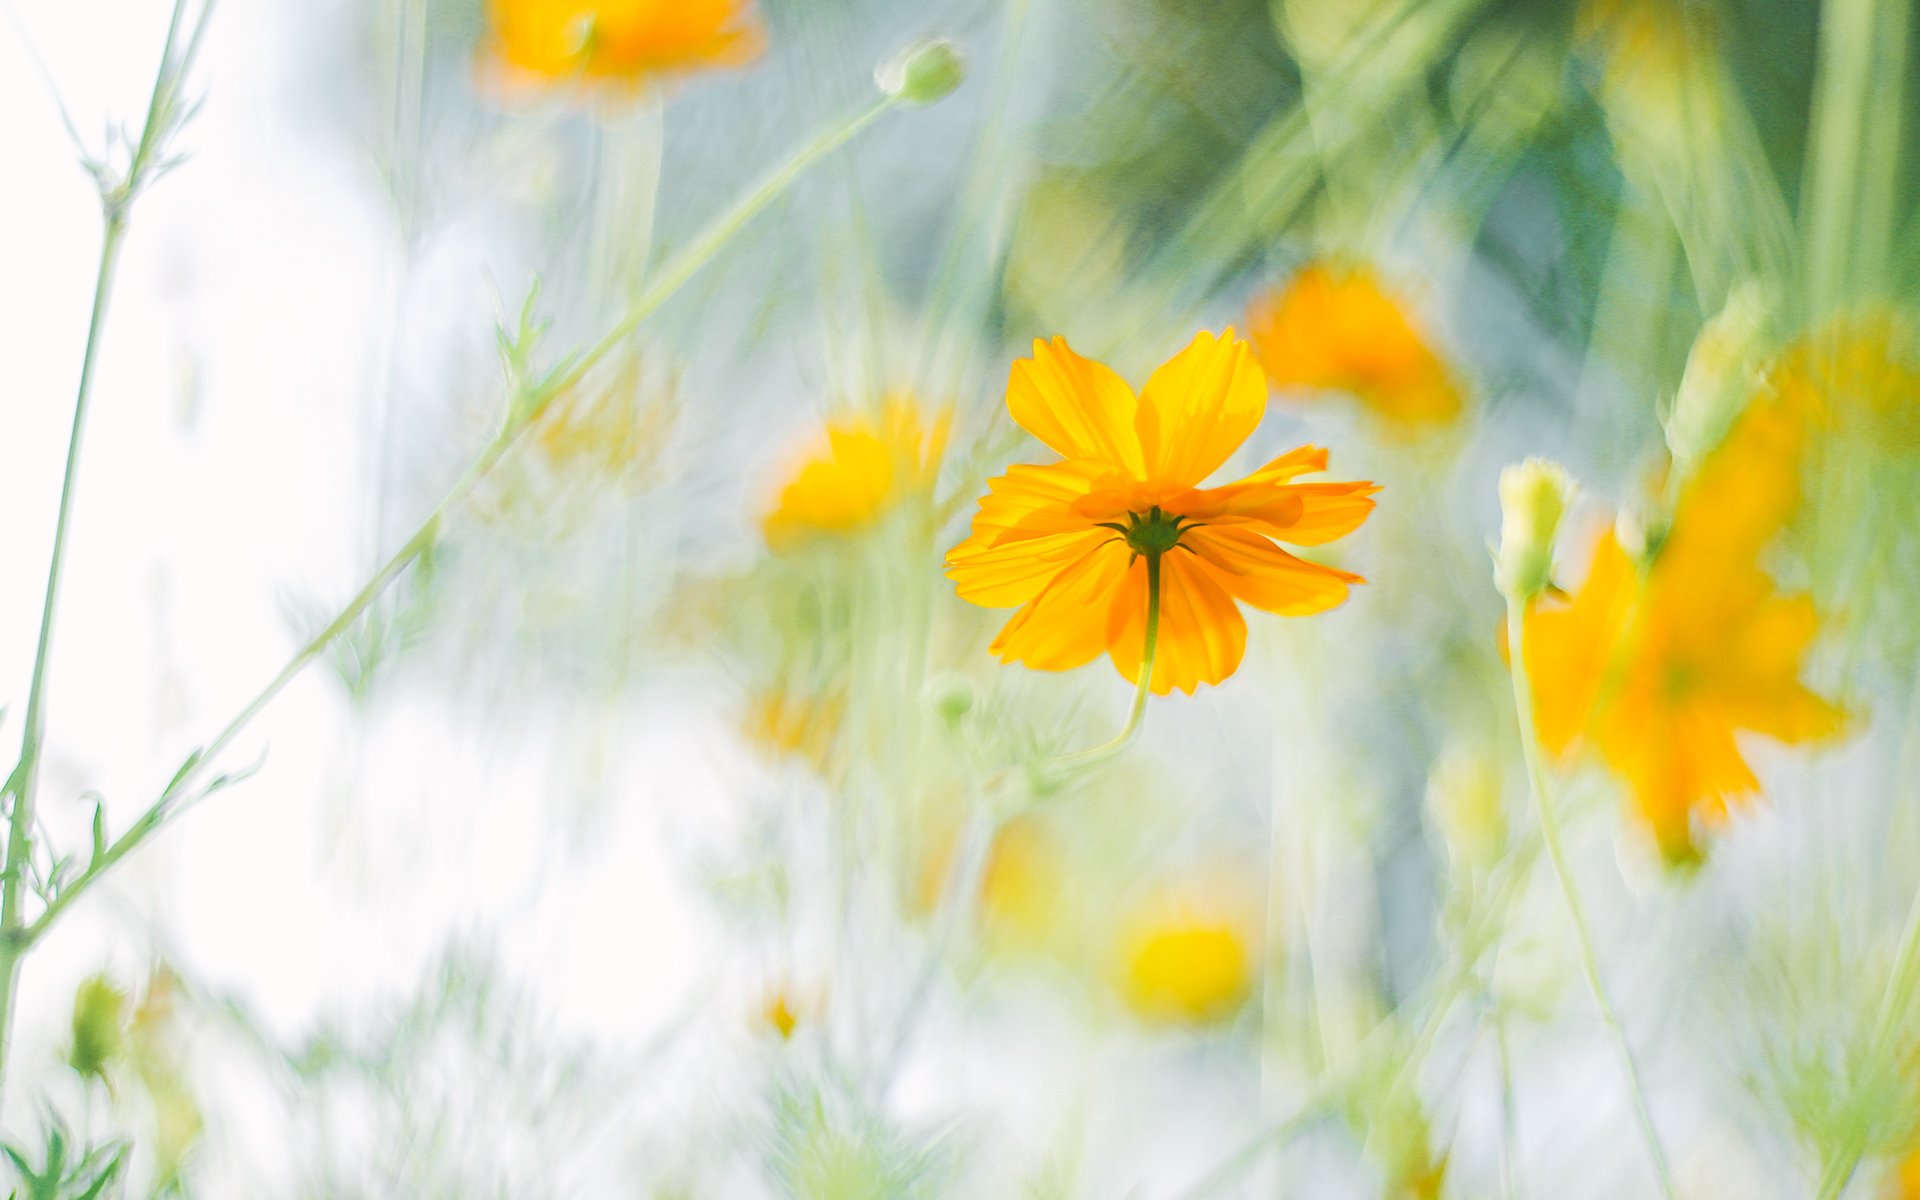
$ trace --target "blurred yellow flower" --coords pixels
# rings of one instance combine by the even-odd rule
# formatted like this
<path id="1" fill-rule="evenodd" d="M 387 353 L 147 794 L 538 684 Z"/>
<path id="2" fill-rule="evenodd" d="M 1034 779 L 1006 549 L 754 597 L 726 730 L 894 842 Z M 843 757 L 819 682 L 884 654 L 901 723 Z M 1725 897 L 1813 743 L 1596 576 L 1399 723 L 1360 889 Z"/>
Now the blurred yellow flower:
<path id="1" fill-rule="evenodd" d="M 1013 364 L 1006 398 L 1013 418 L 1063 458 L 1047 465 L 1016 465 L 990 482 L 968 537 L 948 554 L 947 569 L 961 599 L 987 607 L 1021 606 L 990 646 L 1002 660 L 1044 670 L 1070 670 L 1106 652 L 1123 677 L 1136 682 L 1145 653 L 1150 594 L 1157 582 L 1160 623 L 1150 687 L 1157 695 L 1220 682 L 1234 672 L 1244 653 L 1246 625 L 1235 601 L 1287 616 L 1321 612 L 1340 603 L 1360 576 L 1296 558 L 1274 542 L 1318 546 L 1358 528 L 1375 505 L 1370 482 L 1293 484 L 1297 476 L 1326 469 L 1326 451 L 1304 446 L 1276 459 L 1239 482 L 1209 489 L 1200 486 L 1254 431 L 1265 411 L 1265 388 L 1247 345 L 1229 332 L 1221 338 L 1205 331 L 1152 375 L 1139 396 L 1109 368 L 1075 354 L 1062 337 L 1035 344 L 1034 356 Z"/>
<path id="2" fill-rule="evenodd" d="M 549 471 L 563 479 L 576 477 L 613 484 L 628 495 L 637 495 L 654 481 L 654 471 L 671 430 L 677 409 L 670 401 L 652 401 L 647 395 L 638 356 L 624 357 L 602 387 L 577 387 L 551 401 L 533 425 L 534 442 Z"/>
<path id="3" fill-rule="evenodd" d="M 927 420 L 916 405 L 898 398 L 889 400 L 878 415 L 856 417 L 829 425 L 824 441 L 796 469 L 761 523 L 766 541 L 776 552 L 792 549 L 813 535 L 846 535 L 867 526 L 903 498 L 931 486 L 945 442 L 948 418 L 944 409 Z"/>
<path id="4" fill-rule="evenodd" d="M 1873 306 L 1839 317 L 1788 345 L 1774 369 L 1773 386 L 1781 402 L 1816 428 L 1864 433 L 1900 446 L 1920 442 L 1920 324 L 1908 312 L 1885 306 Z"/>
<path id="5" fill-rule="evenodd" d="M 1148 1020 L 1202 1024 L 1226 1020 L 1237 1011 L 1251 990 L 1255 968 L 1244 924 L 1219 912 L 1220 905 L 1163 895 L 1148 901 L 1130 920 L 1124 932 L 1121 949 L 1123 998 L 1136 1014 Z"/>
<path id="6" fill-rule="evenodd" d="M 1885 1178 L 1880 1191 L 1880 1200 L 1920 1200 L 1920 1148 L 1916 1148 L 1897 1163 Z"/>
<path id="7" fill-rule="evenodd" d="M 638 84 L 658 75 L 693 69 L 738 66 L 754 59 L 763 49 L 763 31 L 744 0 L 488 0 L 493 55 L 513 73 L 539 81 L 589 80 Z"/>
<path id="8" fill-rule="evenodd" d="M 837 692 L 811 694 L 789 687 L 774 687 L 761 692 L 751 699 L 742 727 L 747 737 L 774 755 L 790 755 L 802 759 L 824 774 L 831 769 L 835 746 L 845 711 L 845 697 Z"/>
<path id="9" fill-rule="evenodd" d="M 1404 306 L 1368 268 L 1317 263 L 1306 266 L 1284 287 L 1254 300 L 1248 326 L 1260 361 L 1275 388 L 1346 392 L 1389 423 L 1409 427 L 1452 421 L 1462 410 L 1462 392 L 1445 362 Z"/>
<path id="10" fill-rule="evenodd" d="M 1564 755 L 1585 735 L 1630 787 L 1636 808 L 1670 861 L 1697 859 L 1694 825 L 1723 822 L 1729 805 L 1757 794 L 1759 785 L 1735 739 L 1739 732 L 1761 733 L 1787 743 L 1808 743 L 1840 731 L 1842 711 L 1800 683 L 1801 662 L 1819 627 L 1809 596 L 1781 594 L 1758 563 L 1760 553 L 1785 522 L 1797 497 L 1798 422 L 1778 404 L 1755 403 L 1680 493 L 1670 534 L 1643 569 L 1610 532 L 1597 545 L 1585 580 L 1568 605 L 1534 607 L 1525 618 L 1526 655 L 1540 737 L 1550 752 Z"/>

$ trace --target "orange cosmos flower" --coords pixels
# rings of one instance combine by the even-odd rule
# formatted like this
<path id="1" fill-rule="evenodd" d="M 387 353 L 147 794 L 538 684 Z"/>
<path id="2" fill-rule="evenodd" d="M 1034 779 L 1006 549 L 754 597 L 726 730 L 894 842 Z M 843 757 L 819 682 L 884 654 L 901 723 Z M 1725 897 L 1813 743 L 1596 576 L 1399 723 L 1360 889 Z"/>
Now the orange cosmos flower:
<path id="1" fill-rule="evenodd" d="M 1526 656 L 1539 734 L 1548 752 L 1565 755 L 1584 734 L 1629 786 L 1635 807 L 1670 861 L 1697 860 L 1693 823 L 1723 823 L 1730 806 L 1756 795 L 1760 787 L 1736 740 L 1741 732 L 1761 733 L 1787 743 L 1807 743 L 1839 732 L 1843 713 L 1800 682 L 1801 662 L 1819 627 L 1809 596 L 1781 594 L 1757 562 L 1761 552 L 1785 521 L 1797 499 L 1799 424 L 1782 406 L 1762 401 L 1752 406 L 1681 493 L 1669 537 L 1643 569 L 1611 532 L 1600 539 L 1584 582 L 1569 605 L 1530 610 L 1525 619 Z"/>
<path id="2" fill-rule="evenodd" d="M 1284 288 L 1256 300 L 1249 316 L 1250 332 L 1261 363 L 1274 387 L 1347 392 L 1381 418 L 1408 427 L 1454 420 L 1462 408 L 1462 394 L 1449 368 L 1403 306 L 1369 269 L 1315 263 L 1302 269 Z"/>
<path id="3" fill-rule="evenodd" d="M 764 35 L 743 0 L 488 0 L 494 57 L 511 71 L 538 81 L 586 80 L 637 83 L 657 75 L 693 69 L 742 65 L 761 53 Z"/>
<path id="4" fill-rule="evenodd" d="M 1297 558 L 1274 541 L 1318 546 L 1358 528 L 1374 506 L 1372 483 L 1293 483 L 1296 476 L 1326 469 L 1326 451 L 1301 446 L 1238 482 L 1208 489 L 1201 486 L 1257 427 L 1265 407 L 1265 388 L 1247 345 L 1228 332 L 1221 338 L 1205 331 L 1152 375 L 1138 397 L 1111 369 L 1073 353 L 1063 338 L 1035 344 L 1033 357 L 1013 364 L 1006 398 L 1012 417 L 1063 458 L 1047 465 L 1016 465 L 990 482 L 969 536 L 948 555 L 947 572 L 962 599 L 987 607 L 1021 606 L 990 647 L 1003 660 L 1049 671 L 1078 667 L 1106 652 L 1123 677 L 1136 682 L 1146 653 L 1151 599 L 1159 620 L 1150 686 L 1156 695 L 1220 682 L 1238 668 L 1247 630 L 1235 600 L 1284 616 L 1317 613 L 1338 605 L 1361 577 Z"/>

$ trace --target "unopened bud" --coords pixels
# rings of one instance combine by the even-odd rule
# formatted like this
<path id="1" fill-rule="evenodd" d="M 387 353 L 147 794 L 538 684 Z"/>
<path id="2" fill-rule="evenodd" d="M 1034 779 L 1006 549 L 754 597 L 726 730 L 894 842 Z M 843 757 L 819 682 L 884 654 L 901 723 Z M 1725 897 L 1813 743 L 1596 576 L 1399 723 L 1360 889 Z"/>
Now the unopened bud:
<path id="1" fill-rule="evenodd" d="M 884 93 L 907 104 L 928 105 L 941 100 L 957 88 L 965 78 L 965 62 L 955 44 L 945 38 L 933 38 L 916 43 L 903 50 L 876 70 L 876 82 Z"/>
<path id="2" fill-rule="evenodd" d="M 1502 593 L 1517 600 L 1529 600 L 1547 586 L 1551 574 L 1554 538 L 1559 524 L 1571 502 L 1575 489 L 1571 476 L 1557 462 L 1536 458 L 1503 469 L 1499 483 L 1503 520 L 1496 579 Z"/>
<path id="3" fill-rule="evenodd" d="M 1691 349 L 1666 427 L 1667 442 L 1673 458 L 1680 463 L 1696 462 L 1718 445 L 1760 385 L 1761 370 L 1770 342 L 1772 305 L 1761 285 L 1749 281 L 1732 289 L 1721 311 L 1704 324 Z"/>
<path id="4" fill-rule="evenodd" d="M 84 1077 L 105 1078 L 108 1066 L 120 1055 L 124 1041 L 124 1023 L 127 995 L 103 975 L 95 975 L 82 982 L 75 995 L 71 1029 L 72 1041 L 68 1061 L 74 1071 Z"/>
<path id="5" fill-rule="evenodd" d="M 1436 764 L 1428 782 L 1428 806 L 1452 862 L 1473 874 L 1489 870 L 1502 854 L 1508 836 L 1502 800 L 1502 780 L 1489 755 L 1463 746 L 1447 751 Z"/>

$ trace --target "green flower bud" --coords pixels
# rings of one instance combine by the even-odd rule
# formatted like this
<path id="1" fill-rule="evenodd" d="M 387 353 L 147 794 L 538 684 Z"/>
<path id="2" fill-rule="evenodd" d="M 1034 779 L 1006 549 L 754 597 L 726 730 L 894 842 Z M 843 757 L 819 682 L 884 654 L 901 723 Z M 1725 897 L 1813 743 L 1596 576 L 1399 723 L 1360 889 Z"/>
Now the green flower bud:
<path id="1" fill-rule="evenodd" d="M 1732 289 L 1721 311 L 1704 324 L 1691 349 L 1673 408 L 1665 425 L 1670 454 L 1680 463 L 1694 463 L 1718 445 L 1758 387 L 1770 338 L 1772 304 L 1761 285 L 1748 281 Z"/>
<path id="2" fill-rule="evenodd" d="M 1499 486 L 1503 515 L 1502 534 L 1495 578 L 1503 594 L 1517 600 L 1529 600 L 1547 586 L 1551 574 L 1554 536 L 1575 492 L 1575 485 L 1563 466 L 1548 460 L 1532 458 L 1502 470 Z"/>
<path id="3" fill-rule="evenodd" d="M 95 975 L 84 981 L 76 992 L 72 1017 L 72 1043 L 68 1058 L 69 1065 L 81 1076 L 105 1079 L 107 1069 L 121 1054 L 124 1044 L 124 1019 L 128 996 L 104 975 Z"/>
<path id="4" fill-rule="evenodd" d="M 965 75 L 965 63 L 957 47 L 952 42 L 942 38 L 933 38 L 913 44 L 896 55 L 876 71 L 876 82 L 884 93 L 907 104 L 926 105 L 940 101 L 960 85 Z"/>
<path id="5" fill-rule="evenodd" d="M 931 707 L 941 721 L 951 727 L 958 724 L 972 708 L 976 699 L 974 686 L 970 681 L 959 675 L 950 674 L 940 676 L 929 682 L 926 694 Z"/>

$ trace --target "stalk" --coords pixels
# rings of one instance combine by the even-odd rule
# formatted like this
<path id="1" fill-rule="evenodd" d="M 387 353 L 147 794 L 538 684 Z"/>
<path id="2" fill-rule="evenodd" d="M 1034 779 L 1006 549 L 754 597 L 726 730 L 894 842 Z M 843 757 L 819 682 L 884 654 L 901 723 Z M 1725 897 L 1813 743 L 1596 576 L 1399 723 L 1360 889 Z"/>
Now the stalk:
<path id="1" fill-rule="evenodd" d="M 429 515 L 320 632 L 303 645 L 208 743 L 190 755 L 156 800 L 119 836 L 97 850 L 86 869 L 53 895 L 37 919 L 25 923 L 19 886 L 24 874 L 31 821 L 31 762 L 38 758 L 37 716 L 42 672 L 38 663 L 29 708 L 27 749 L 14 778 L 19 782 L 8 849 L 0 934 L 0 1046 L 4 1046 L 13 1015 L 11 1001 L 21 959 L 70 907 L 184 807 L 220 785 L 199 786 L 216 760 L 305 667 L 351 626 L 436 541 L 445 518 L 459 508 L 553 400 L 571 388 L 724 247 L 733 236 L 818 161 L 850 139 L 897 102 L 889 96 L 837 124 L 812 141 L 711 224 L 664 267 L 615 327 L 589 350 L 540 387 L 533 402 L 511 415 L 499 433 L 472 459 Z M 103 256 L 101 290 L 96 295 L 95 328 L 97 332 L 118 235 L 110 219 L 109 253 Z M 52 613 L 54 587 L 65 542 L 66 496 L 64 492 L 46 612 Z M 80 403 L 83 410 L 96 340 L 90 335 Z M 43 659 L 50 621 L 42 621 L 41 648 Z M 73 460 L 70 455 L 67 480 L 71 483 Z M 75 441 L 81 425 L 76 413 Z"/>
<path id="2" fill-rule="evenodd" d="M 1637 1062 L 1603 981 L 1585 911 L 1566 856 L 1557 817 L 1550 802 L 1542 753 L 1532 719 L 1533 703 L 1524 658 L 1523 601 L 1510 596 L 1508 602 L 1509 671 L 1527 772 L 1544 843 L 1572 920 L 1583 973 L 1597 1008 L 1619 1058 L 1640 1131 L 1662 1195 L 1667 1200 L 1675 1199 L 1667 1157 L 1653 1120 Z"/>
<path id="3" fill-rule="evenodd" d="M 1060 756 L 1053 760 L 1053 766 L 1077 769 L 1098 765 L 1120 754 L 1133 742 L 1142 724 L 1155 663 L 1161 608 L 1161 571 L 1160 552 L 1146 553 L 1148 598 L 1142 662 L 1137 676 L 1133 698 L 1125 724 L 1116 736 L 1096 747 Z"/>
<path id="4" fill-rule="evenodd" d="M 186 0 L 175 0 L 141 132 L 123 178 L 109 187 L 102 166 L 92 167 L 101 183 L 103 234 L 64 467 L 25 712 L 19 761 L 2 791 L 11 795 L 3 869 L 0 873 L 0 1096 L 3 1092 L 20 965 L 31 939 L 24 935 L 24 884 L 32 853 L 37 791 L 46 735 L 46 691 L 53 634 L 69 543 L 79 464 L 107 313 L 133 200 L 138 195 L 175 120 L 175 91 L 197 48 L 207 15 L 205 8 L 184 55 L 175 57 Z"/>

